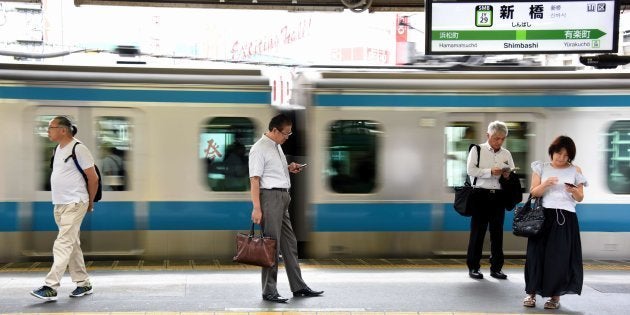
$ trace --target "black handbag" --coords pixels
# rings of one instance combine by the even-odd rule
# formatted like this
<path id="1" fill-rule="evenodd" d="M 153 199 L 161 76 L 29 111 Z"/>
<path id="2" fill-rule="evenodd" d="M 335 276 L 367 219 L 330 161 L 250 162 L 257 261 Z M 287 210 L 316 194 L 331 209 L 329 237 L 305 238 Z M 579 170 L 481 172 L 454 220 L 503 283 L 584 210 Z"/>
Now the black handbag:
<path id="1" fill-rule="evenodd" d="M 476 176 L 472 185 L 471 185 L 468 174 L 465 181 L 464 186 L 454 187 L 455 193 L 454 208 L 460 215 L 468 217 L 472 215 L 474 208 L 474 199 L 473 197 L 475 188 L 474 187 L 477 180 Z M 469 152 L 473 147 L 477 147 L 477 162 L 476 166 L 479 167 L 480 153 L 480 149 L 479 145 L 475 144 L 471 144 L 469 147 Z"/>
<path id="2" fill-rule="evenodd" d="M 517 207 L 514 213 L 514 218 L 512 227 L 513 229 L 513 234 L 517 236 L 527 237 L 536 236 L 542 231 L 545 218 L 544 209 L 542 205 L 542 197 L 534 197 L 530 194 L 528 199 L 523 206 Z"/>
<path id="3" fill-rule="evenodd" d="M 249 234 L 238 233 L 236 237 L 236 254 L 233 258 L 234 262 L 264 267 L 272 267 L 276 264 L 277 250 L 277 241 L 274 239 L 269 237 L 265 237 L 261 229 L 259 236 L 254 234 L 254 223 L 252 223 Z"/>

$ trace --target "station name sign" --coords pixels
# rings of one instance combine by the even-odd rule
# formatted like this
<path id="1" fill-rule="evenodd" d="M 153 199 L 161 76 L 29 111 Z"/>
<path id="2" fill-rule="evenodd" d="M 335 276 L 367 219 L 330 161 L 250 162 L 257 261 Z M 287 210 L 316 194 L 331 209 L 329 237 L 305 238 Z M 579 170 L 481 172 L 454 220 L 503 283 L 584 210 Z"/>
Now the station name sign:
<path id="1" fill-rule="evenodd" d="M 619 25 L 619 0 L 553 1 L 470 1 L 426 0 L 426 54 L 515 54 L 566 53 L 616 53 L 618 49 Z"/>

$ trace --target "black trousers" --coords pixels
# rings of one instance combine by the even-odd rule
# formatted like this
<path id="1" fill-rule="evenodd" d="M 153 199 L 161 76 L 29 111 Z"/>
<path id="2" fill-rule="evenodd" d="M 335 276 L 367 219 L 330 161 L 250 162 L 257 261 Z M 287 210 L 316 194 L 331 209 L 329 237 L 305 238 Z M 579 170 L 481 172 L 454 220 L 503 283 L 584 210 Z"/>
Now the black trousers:
<path id="1" fill-rule="evenodd" d="M 503 231 L 505 212 L 504 194 L 499 190 L 495 190 L 477 189 L 474 194 L 475 206 L 471 221 L 470 235 L 467 253 L 467 265 L 470 270 L 476 270 L 480 269 L 480 263 L 486 231 L 489 227 L 490 234 L 491 250 L 490 262 L 491 266 L 491 271 L 501 271 L 504 263 L 503 242 Z"/>

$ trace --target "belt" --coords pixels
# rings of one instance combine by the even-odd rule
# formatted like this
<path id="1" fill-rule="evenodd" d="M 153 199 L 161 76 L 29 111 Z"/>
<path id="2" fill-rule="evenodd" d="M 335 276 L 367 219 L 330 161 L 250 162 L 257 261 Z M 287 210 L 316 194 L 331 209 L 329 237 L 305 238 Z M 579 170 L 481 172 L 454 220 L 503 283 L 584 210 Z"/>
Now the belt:
<path id="1" fill-rule="evenodd" d="M 547 208 L 545 207 L 544 209 L 552 210 L 556 211 L 557 210 L 570 212 L 572 211 L 566 210 L 568 209 L 554 208 Z"/>
<path id="2" fill-rule="evenodd" d="M 262 190 L 272 190 L 276 191 L 289 192 L 289 188 L 262 188 Z"/>
<path id="3" fill-rule="evenodd" d="M 479 188 L 475 188 L 477 189 L 485 191 L 488 193 L 493 194 L 498 193 L 502 190 L 498 189 L 491 189 Z"/>

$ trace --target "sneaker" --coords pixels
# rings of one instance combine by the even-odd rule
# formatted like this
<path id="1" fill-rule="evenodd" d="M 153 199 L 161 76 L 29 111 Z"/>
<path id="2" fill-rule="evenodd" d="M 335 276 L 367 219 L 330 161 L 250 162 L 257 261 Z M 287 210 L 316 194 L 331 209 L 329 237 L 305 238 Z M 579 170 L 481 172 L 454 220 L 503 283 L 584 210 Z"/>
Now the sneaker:
<path id="1" fill-rule="evenodd" d="M 50 287 L 46 286 L 43 286 L 39 288 L 39 289 L 31 291 L 30 294 L 35 297 L 48 301 L 56 301 L 57 299 L 57 291 Z"/>
<path id="2" fill-rule="evenodd" d="M 74 290 L 71 292 L 70 297 L 80 297 L 86 295 L 92 294 L 93 293 L 93 289 L 91 285 L 87 285 L 89 286 L 79 286 Z"/>

